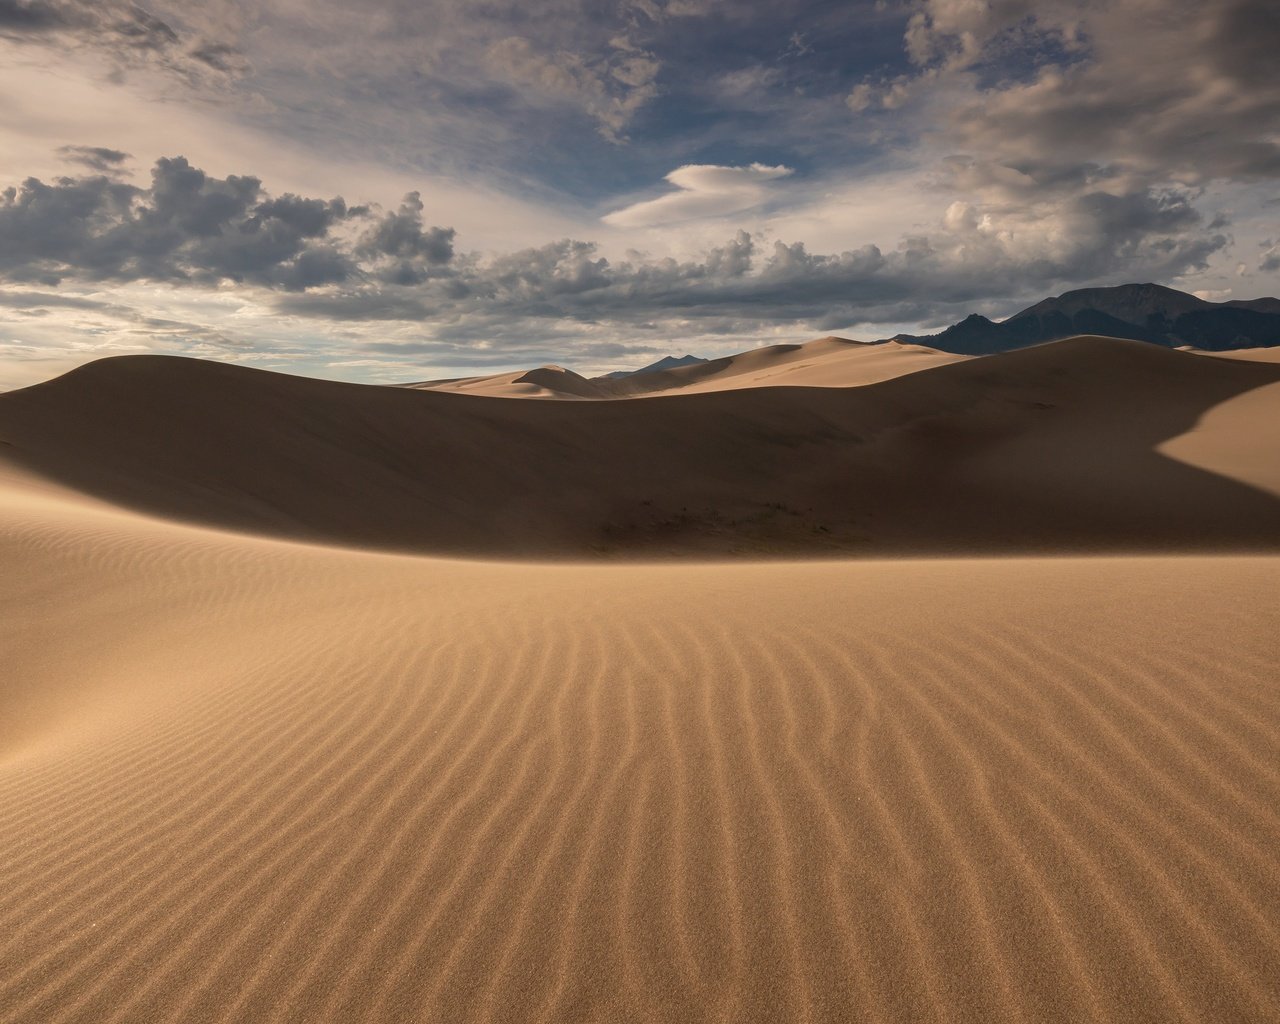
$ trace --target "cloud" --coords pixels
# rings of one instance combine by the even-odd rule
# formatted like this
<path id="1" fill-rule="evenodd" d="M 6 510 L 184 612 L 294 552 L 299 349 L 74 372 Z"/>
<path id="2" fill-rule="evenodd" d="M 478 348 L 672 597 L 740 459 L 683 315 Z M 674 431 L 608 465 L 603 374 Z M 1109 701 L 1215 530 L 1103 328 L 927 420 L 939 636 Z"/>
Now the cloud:
<path id="1" fill-rule="evenodd" d="M 1203 235 L 1201 218 L 1185 196 L 1175 193 L 1147 193 L 1121 197 L 1091 192 L 1052 212 L 1028 213 L 1019 231 L 963 204 L 953 204 L 932 234 L 909 237 L 891 251 L 869 244 L 835 253 L 812 253 L 803 241 L 767 243 L 745 231 L 692 259 L 652 258 L 636 253 L 622 260 L 608 260 L 593 243 L 568 239 L 487 258 L 473 255 L 457 258 L 444 273 L 410 289 L 341 286 L 276 298 L 275 308 L 291 315 L 352 320 L 405 317 L 430 322 L 432 332 L 456 331 L 463 325 L 481 335 L 522 332 L 532 323 L 589 324 L 625 332 L 679 322 L 685 332 L 758 331 L 763 326 L 802 323 L 900 322 L 941 315 L 995 298 L 1037 295 L 1061 283 L 1083 283 L 1120 276 L 1126 279 L 1165 279 L 1200 266 L 1226 243 L 1225 235 Z"/>
<path id="2" fill-rule="evenodd" d="M 258 179 L 247 176 L 212 177 L 179 157 L 157 161 L 146 190 L 102 175 L 82 178 L 61 178 L 49 184 L 33 177 L 0 193 L 0 275 L 10 280 L 57 284 L 61 279 L 182 282 L 210 286 L 227 280 L 293 290 L 344 280 L 355 271 L 350 258 L 325 240 L 334 226 L 350 216 L 343 200 L 305 199 L 291 195 L 267 198 Z"/>
<path id="3" fill-rule="evenodd" d="M 358 255 L 376 261 L 385 256 L 387 264 L 380 268 L 379 274 L 383 280 L 398 284 L 414 284 L 426 280 L 432 267 L 448 264 L 454 257 L 453 243 L 456 233 L 453 228 L 431 227 L 425 229 L 422 215 L 425 208 L 419 193 L 415 191 L 406 195 L 398 210 L 379 219 L 365 234 L 355 250 Z"/>
<path id="4" fill-rule="evenodd" d="M 209 84 L 211 71 L 215 77 L 235 76 L 247 70 L 247 63 L 236 46 L 228 42 L 186 32 L 129 0 L 0 0 L 0 36 L 21 44 L 92 50 L 106 55 L 120 71 L 131 68 L 152 67 L 176 74 L 193 84 Z"/>
<path id="5" fill-rule="evenodd" d="M 846 98 L 846 104 L 853 113 L 859 113 L 866 110 L 875 103 L 877 96 L 872 86 L 867 83 L 859 83 L 850 92 Z"/>
<path id="6" fill-rule="evenodd" d="M 0 34 L 15 35 L 48 32 L 60 27 L 63 23 L 62 15 L 58 8 L 42 0 L 0 0 Z"/>
<path id="7" fill-rule="evenodd" d="M 68 162 L 77 163 L 104 174 L 109 174 L 117 171 L 130 154 L 119 150 L 103 147 L 95 147 L 80 145 L 66 145 L 58 148 L 58 153 Z"/>
<path id="8" fill-rule="evenodd" d="M 1020 0 L 976 4 L 958 0 L 930 0 L 909 26 L 904 44 L 917 62 L 945 61 L 921 73 L 941 99 L 937 110 L 944 140 L 984 159 L 1020 169 L 1040 182 L 1061 175 L 1063 168 L 1109 168 L 1142 183 L 1170 181 L 1197 185 L 1214 179 L 1272 179 L 1280 175 L 1280 78 L 1274 74 L 1274 54 L 1280 45 L 1280 9 L 1268 0 L 1230 0 L 1209 4 L 1186 0 L 1142 0 L 1132 3 L 1030 3 Z M 1014 31 L 1026 41 L 1035 67 L 1018 81 L 1002 77 L 977 89 L 965 85 L 1004 54 Z"/>
<path id="9" fill-rule="evenodd" d="M 548 53 L 539 50 L 529 38 L 512 36 L 493 42 L 486 51 L 486 62 L 491 72 L 522 88 L 526 98 L 540 96 L 553 103 L 567 103 L 582 110 L 598 122 L 601 133 L 611 141 L 622 141 L 621 133 L 634 113 L 657 94 L 656 80 L 661 64 L 652 54 L 635 48 L 624 38 L 615 38 L 606 56 L 593 58 L 566 49 Z"/>
<path id="10" fill-rule="evenodd" d="M 814 253 L 801 241 L 770 241 L 744 231 L 693 258 L 605 257 L 596 243 L 568 238 L 505 253 L 458 252 L 453 228 L 426 225 L 422 197 L 413 192 L 392 212 L 348 206 L 344 200 L 269 194 L 254 175 L 211 176 L 179 157 L 158 160 L 147 189 L 98 175 L 45 182 L 33 178 L 0 194 L 0 277 L 11 282 L 155 282 L 206 290 L 231 282 L 278 293 L 270 303 L 281 312 L 335 321 L 429 321 L 444 330 L 479 321 L 590 323 L 634 326 L 669 319 L 770 323 L 828 318 L 900 320 L 909 312 L 946 310 L 959 303 L 1038 292 L 1058 283 L 1114 278 L 1167 279 L 1202 265 L 1227 243 L 1225 235 L 1207 230 L 1186 189 L 1148 190 L 1117 195 L 1095 189 L 1051 205 L 952 203 L 930 232 L 907 237 L 890 251 L 870 243 L 832 254 Z M 786 168 L 685 167 L 671 176 L 701 214 L 741 188 L 785 176 Z"/>
<path id="11" fill-rule="evenodd" d="M 720 217 L 760 206 L 770 198 L 769 184 L 794 172 L 790 168 L 754 163 L 746 166 L 734 167 L 711 165 L 685 165 L 667 174 L 665 180 L 676 186 L 679 191 L 628 206 L 606 215 L 603 219 L 606 223 L 621 227 L 646 227 L 705 218 Z"/>

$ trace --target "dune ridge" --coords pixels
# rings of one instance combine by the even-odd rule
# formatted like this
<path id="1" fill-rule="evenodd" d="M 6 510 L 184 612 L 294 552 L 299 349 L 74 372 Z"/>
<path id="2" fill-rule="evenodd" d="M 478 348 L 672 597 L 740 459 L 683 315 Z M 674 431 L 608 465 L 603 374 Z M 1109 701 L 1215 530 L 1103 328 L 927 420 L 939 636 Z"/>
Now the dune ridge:
<path id="1" fill-rule="evenodd" d="M 866 343 L 830 336 L 799 344 L 766 346 L 698 364 L 624 378 L 614 383 L 621 397 L 651 397 L 663 395 L 703 393 L 761 387 L 858 387 L 874 384 L 933 367 L 963 361 L 969 357 L 896 341 Z"/>
<path id="2" fill-rule="evenodd" d="M 1280 557 L 1170 557 L 595 566 L 470 563 L 323 548 L 163 523 L 13 478 L 0 492 L 0 644 L 7 653 L 0 746 L 0 998 L 5 1022 L 497 1020 L 1097 1021 L 1266 1020 L 1280 1014 L 1280 784 L 1274 588 Z"/>
<path id="3" fill-rule="evenodd" d="M 502 557 L 713 555 L 952 555 L 996 552 L 1273 549 L 1280 540 L 1280 505 L 1269 491 L 1216 471 L 1212 453 L 1185 462 L 1159 453 L 1157 446 L 1192 429 L 1209 409 L 1280 380 L 1280 366 L 1202 357 L 1114 339 L 1082 338 L 928 369 L 863 387 L 839 389 L 769 387 L 618 402 L 529 402 L 325 382 L 173 357 L 129 357 L 90 364 L 47 384 L 0 396 L 0 458 L 78 490 L 149 513 L 287 537 L 413 551 Z M 1264 408 L 1258 424 L 1275 432 L 1274 414 Z"/>
<path id="4" fill-rule="evenodd" d="M 574 400 L 610 400 L 779 386 L 828 387 L 860 387 L 932 367 L 965 360 L 970 357 L 894 341 L 867 343 L 831 336 L 799 344 L 770 345 L 699 363 L 633 374 L 620 378 L 601 377 L 587 378 L 557 365 L 457 380 L 427 381 L 404 386 L 412 389 L 453 392 L 492 397 Z"/>

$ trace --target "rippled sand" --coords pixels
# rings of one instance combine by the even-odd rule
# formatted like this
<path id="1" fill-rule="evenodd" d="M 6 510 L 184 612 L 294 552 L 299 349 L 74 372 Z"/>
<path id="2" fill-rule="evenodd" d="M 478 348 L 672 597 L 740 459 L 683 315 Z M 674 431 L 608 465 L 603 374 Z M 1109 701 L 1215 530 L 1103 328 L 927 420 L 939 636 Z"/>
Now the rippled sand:
<path id="1" fill-rule="evenodd" d="M 221 533 L 144 518 L 13 477 L 0 498 L 0 696 L 0 1018 L 7 1022 L 262 1021 L 1265 1021 L 1280 1018 L 1280 723 L 1278 557 L 1171 557 L 606 566 L 483 564 L 345 551 Z"/>

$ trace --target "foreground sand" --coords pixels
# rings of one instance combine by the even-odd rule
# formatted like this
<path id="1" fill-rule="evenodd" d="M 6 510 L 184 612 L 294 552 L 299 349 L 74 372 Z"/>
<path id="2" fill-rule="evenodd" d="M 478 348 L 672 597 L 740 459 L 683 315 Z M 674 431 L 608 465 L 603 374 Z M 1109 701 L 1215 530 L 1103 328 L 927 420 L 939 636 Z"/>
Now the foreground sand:
<path id="1" fill-rule="evenodd" d="M 116 1021 L 1270 1021 L 1280 1017 L 1280 691 L 1276 671 L 1278 557 L 1086 558 L 688 566 L 560 566 L 477 564 L 310 547 L 151 521 L 12 475 L 0 487 L 0 965 L 0 1017 L 7 1022 Z"/>

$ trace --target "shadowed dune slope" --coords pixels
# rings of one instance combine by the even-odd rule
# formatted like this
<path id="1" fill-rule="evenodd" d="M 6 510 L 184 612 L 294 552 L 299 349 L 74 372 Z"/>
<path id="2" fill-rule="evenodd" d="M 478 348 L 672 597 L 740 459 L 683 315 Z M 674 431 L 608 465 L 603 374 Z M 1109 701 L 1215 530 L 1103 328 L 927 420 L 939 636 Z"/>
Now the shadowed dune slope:
<path id="1" fill-rule="evenodd" d="M 11 487 L 0 496 L 0 1010 L 5 1024 L 194 1024 L 198 1022 L 741 1022 L 1258 1022 L 1280 1019 L 1280 699 L 1274 665 L 1276 556 L 602 566 L 470 564 L 284 543 L 151 520 L 56 492 Z M 257 415 L 241 396 L 228 398 L 229 415 Z"/>
<path id="2" fill-rule="evenodd" d="M 1280 503 L 1262 490 L 1157 453 L 1156 446 L 1191 429 L 1203 414 L 1225 400 L 1280 380 L 1280 366 L 1204 358 L 1134 342 L 1083 338 L 935 368 L 858 389 L 767 388 L 621 402 L 525 402 L 325 382 L 175 357 L 128 357 L 95 362 L 45 384 L 0 396 L 0 451 L 20 466 L 88 494 L 160 515 L 283 536 L 408 550 L 505 555 L 716 553 L 936 553 L 1051 550 L 1254 549 L 1280 543 Z"/>

